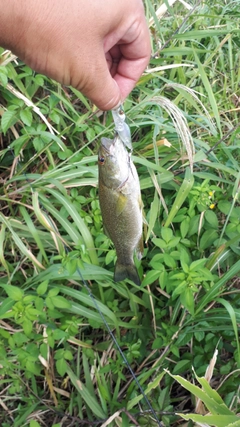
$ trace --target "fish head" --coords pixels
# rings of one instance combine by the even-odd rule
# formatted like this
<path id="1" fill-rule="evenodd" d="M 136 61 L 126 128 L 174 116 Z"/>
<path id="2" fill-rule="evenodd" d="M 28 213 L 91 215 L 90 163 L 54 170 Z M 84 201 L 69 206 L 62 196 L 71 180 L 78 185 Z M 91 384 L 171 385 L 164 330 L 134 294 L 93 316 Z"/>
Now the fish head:
<path id="1" fill-rule="evenodd" d="M 116 136 L 113 140 L 108 138 L 101 138 L 101 144 L 99 150 L 98 156 L 99 174 L 99 180 L 106 186 L 113 189 L 118 187 L 128 178 L 130 165 L 130 156 L 126 148 L 119 137 L 120 136 Z"/>

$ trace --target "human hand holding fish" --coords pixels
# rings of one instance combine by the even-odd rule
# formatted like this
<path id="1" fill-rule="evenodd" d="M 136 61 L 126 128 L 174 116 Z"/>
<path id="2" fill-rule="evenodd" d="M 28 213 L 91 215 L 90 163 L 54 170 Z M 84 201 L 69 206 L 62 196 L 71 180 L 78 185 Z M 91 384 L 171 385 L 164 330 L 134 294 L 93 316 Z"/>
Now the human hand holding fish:
<path id="1" fill-rule="evenodd" d="M 151 51 L 148 26 L 146 22 L 142 0 L 105 0 L 101 2 L 97 0 L 40 0 L 0 0 L 0 46 L 10 50 L 35 70 L 52 78 L 63 84 L 72 86 L 80 91 L 85 95 L 102 110 L 109 110 L 115 107 L 127 97 L 142 74 L 148 63 Z"/>

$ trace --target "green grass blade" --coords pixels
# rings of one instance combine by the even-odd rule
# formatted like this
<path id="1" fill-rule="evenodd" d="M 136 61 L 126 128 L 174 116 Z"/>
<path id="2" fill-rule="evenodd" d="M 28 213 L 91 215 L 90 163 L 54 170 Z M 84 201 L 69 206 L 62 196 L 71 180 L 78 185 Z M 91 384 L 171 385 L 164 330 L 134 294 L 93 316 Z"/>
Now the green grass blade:
<path id="1" fill-rule="evenodd" d="M 38 248 L 47 264 L 48 264 L 49 261 L 44 248 L 37 229 L 34 224 L 32 220 L 25 207 L 21 206 L 20 207 L 20 211 L 25 221 L 28 228 L 34 239 L 36 243 Z"/>
<path id="2" fill-rule="evenodd" d="M 166 221 L 164 226 L 167 228 L 169 226 L 181 207 L 184 202 L 186 199 L 194 183 L 194 178 L 190 169 L 191 168 L 187 168 L 186 171 L 184 179 L 182 184 L 178 191 L 176 198 L 169 213 Z"/>
<path id="3" fill-rule="evenodd" d="M 215 394 L 216 392 L 212 389 L 209 393 L 199 387 L 191 383 L 187 380 L 178 375 L 174 375 L 167 371 L 167 373 L 186 389 L 195 396 L 203 402 L 211 413 L 214 414 L 229 415 L 233 415 L 233 414 L 224 403 L 220 397 L 219 394 L 217 399 L 216 400 Z M 220 404 L 219 399 L 221 399 L 221 403 Z"/>
<path id="4" fill-rule="evenodd" d="M 65 196 L 64 196 L 54 189 L 48 188 L 48 191 L 63 205 L 70 215 L 82 236 L 87 249 L 88 249 L 89 256 L 91 260 L 94 265 L 98 265 L 99 263 L 97 254 L 95 248 L 92 236 L 87 226 L 75 207 L 70 200 L 70 199 Z"/>
<path id="5" fill-rule="evenodd" d="M 224 427 L 228 426 L 229 427 L 240 427 L 240 422 L 239 418 L 235 415 L 203 415 L 193 414 L 185 415 L 187 414 L 178 413 L 178 415 L 182 417 L 185 420 L 191 420 L 199 425 L 203 426 Z"/>
<path id="6" fill-rule="evenodd" d="M 240 268 L 240 260 L 239 260 L 218 280 L 206 294 L 199 303 L 196 309 L 196 314 L 200 313 L 206 305 L 215 300 L 221 293 L 221 289 L 231 278 L 239 274 Z"/>
<path id="7" fill-rule="evenodd" d="M 27 247 L 23 242 L 18 235 L 13 229 L 10 224 L 9 220 L 0 213 L 0 221 L 5 224 L 11 233 L 13 239 L 20 252 L 30 260 L 37 268 L 44 269 L 44 267 L 37 259 L 34 255 Z"/>
<path id="8" fill-rule="evenodd" d="M 212 109 L 214 118 L 215 118 L 217 126 L 219 130 L 220 135 L 222 136 L 221 123 L 220 116 L 216 100 L 213 92 L 212 87 L 209 81 L 203 66 L 198 57 L 196 53 L 195 54 L 195 59 L 197 63 L 199 71 L 200 76 L 205 87 L 206 92 L 208 96 Z"/>
<path id="9" fill-rule="evenodd" d="M 88 295 L 80 291 L 68 287 L 62 286 L 61 288 L 61 292 L 66 295 L 70 296 L 71 298 L 76 299 L 89 306 L 95 309 L 96 307 L 91 297 Z M 112 323 L 116 329 L 119 335 L 119 330 L 118 321 L 116 317 L 112 311 L 100 301 L 96 300 L 96 302 L 99 308 L 103 315 L 107 318 L 106 320 L 110 319 Z"/>
<path id="10" fill-rule="evenodd" d="M 92 411 L 96 416 L 98 418 L 102 419 L 106 418 L 106 415 L 103 410 L 100 406 L 94 394 L 91 393 L 87 388 L 74 373 L 71 368 L 67 365 L 67 373 L 72 383 L 85 402 Z"/>
<path id="11" fill-rule="evenodd" d="M 217 301 L 218 302 L 219 302 L 225 307 L 228 312 L 231 319 L 232 324 L 235 335 L 237 345 L 238 359 L 238 366 L 240 366 L 240 352 L 239 335 L 238 326 L 237 324 L 236 315 L 234 310 L 232 306 L 227 300 L 222 298 L 218 298 Z"/>
<path id="12" fill-rule="evenodd" d="M 68 235 L 76 245 L 80 245 L 83 241 L 82 237 L 78 231 L 71 223 L 68 219 L 64 218 L 61 214 L 45 196 L 41 194 L 39 194 L 39 196 L 42 201 L 44 205 L 45 209 L 47 209 L 52 215 L 62 226 Z"/>

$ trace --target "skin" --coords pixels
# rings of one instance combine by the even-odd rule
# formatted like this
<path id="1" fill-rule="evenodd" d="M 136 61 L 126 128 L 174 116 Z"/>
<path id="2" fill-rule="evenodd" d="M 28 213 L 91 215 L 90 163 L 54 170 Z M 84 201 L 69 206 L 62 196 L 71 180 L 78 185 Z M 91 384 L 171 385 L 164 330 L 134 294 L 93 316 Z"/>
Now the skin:
<path id="1" fill-rule="evenodd" d="M 9 49 L 33 69 L 65 85 L 71 85 L 80 91 L 102 110 L 109 110 L 115 107 L 126 98 L 135 85 L 149 62 L 150 54 L 150 42 L 149 33 L 144 14 L 142 0 L 37 0 L 0 0 L 0 46 Z"/>

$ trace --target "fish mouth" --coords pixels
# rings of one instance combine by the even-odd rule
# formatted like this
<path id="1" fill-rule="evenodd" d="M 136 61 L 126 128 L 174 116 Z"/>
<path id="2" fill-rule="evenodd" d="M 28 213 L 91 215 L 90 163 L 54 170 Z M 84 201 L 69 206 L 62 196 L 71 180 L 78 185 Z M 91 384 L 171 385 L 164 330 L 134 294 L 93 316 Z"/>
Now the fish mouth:
<path id="1" fill-rule="evenodd" d="M 103 137 L 102 139 L 101 137 L 101 144 L 104 149 L 110 154 L 111 150 L 111 147 L 114 146 L 117 138 L 116 136 L 113 140 L 108 138 Z"/>

